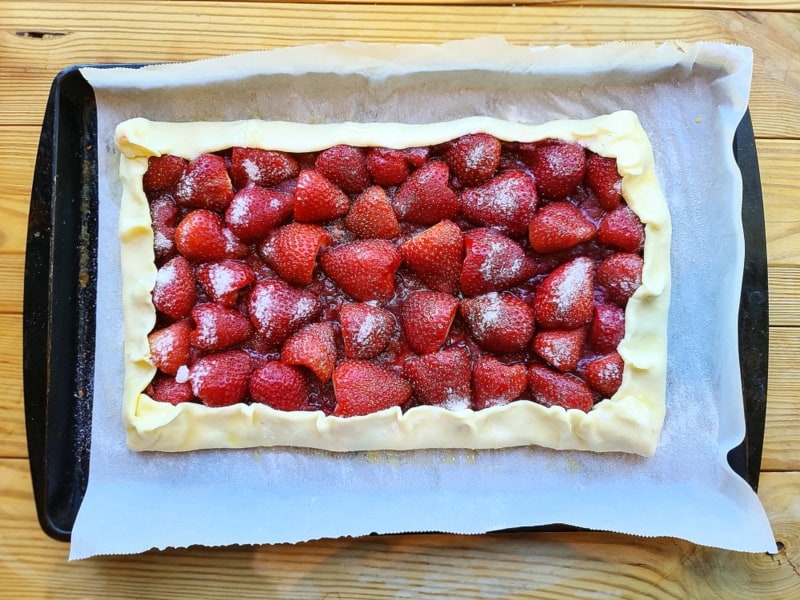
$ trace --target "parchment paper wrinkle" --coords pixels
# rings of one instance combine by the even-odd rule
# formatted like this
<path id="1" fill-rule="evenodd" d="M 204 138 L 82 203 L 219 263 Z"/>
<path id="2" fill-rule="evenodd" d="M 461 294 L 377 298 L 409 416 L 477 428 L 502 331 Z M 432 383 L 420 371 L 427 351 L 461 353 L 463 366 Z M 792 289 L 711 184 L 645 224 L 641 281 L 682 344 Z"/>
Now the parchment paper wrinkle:
<path id="1" fill-rule="evenodd" d="M 96 373 L 89 487 L 73 530 L 70 558 L 141 552 L 153 548 L 294 542 L 318 538 L 431 530 L 467 533 L 556 523 L 649 536 L 673 536 L 704 545 L 751 552 L 777 551 L 769 523 L 755 493 L 726 463 L 726 453 L 743 439 L 745 428 L 737 351 L 737 318 L 743 259 L 740 176 L 730 147 L 733 134 L 747 107 L 753 56 L 749 48 L 713 43 L 680 44 L 615 43 L 593 48 L 513 46 L 497 37 L 430 45 L 340 43 L 252 53 L 196 62 L 134 69 L 83 69 L 97 95 L 100 191 Z M 587 118 L 621 109 L 636 111 L 653 144 L 657 170 L 673 217 L 672 297 L 670 309 L 667 414 L 659 449 L 652 458 L 523 448 L 495 451 L 442 451 L 335 453 L 286 449 L 195 452 L 181 455 L 131 452 L 126 447 L 120 412 L 122 360 L 117 222 L 119 190 L 113 132 L 119 121 L 138 116 L 164 121 L 260 119 L 307 122 L 366 121 L 433 122 L 478 115 L 535 123 L 562 118 Z"/>

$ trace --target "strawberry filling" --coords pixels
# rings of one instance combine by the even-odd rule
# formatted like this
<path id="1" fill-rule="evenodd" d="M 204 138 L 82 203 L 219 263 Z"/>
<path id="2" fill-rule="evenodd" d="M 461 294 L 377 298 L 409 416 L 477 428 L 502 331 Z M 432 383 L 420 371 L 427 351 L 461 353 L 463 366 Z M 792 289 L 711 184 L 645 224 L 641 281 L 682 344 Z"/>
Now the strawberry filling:
<path id="1" fill-rule="evenodd" d="M 315 153 L 298 154 L 239 147 L 186 160 L 175 156 L 152 158 L 141 183 L 151 207 L 157 275 L 152 295 L 157 321 L 148 338 L 156 374 L 146 391 L 156 401 L 224 406 L 239 403 L 262 403 L 284 411 L 322 410 L 327 415 L 354 417 L 399 405 L 403 411 L 425 404 L 452 410 L 482 410 L 520 400 L 585 411 L 620 388 L 624 365 L 617 348 L 625 333 L 625 307 L 642 282 L 644 226 L 626 202 L 615 159 L 599 156 L 574 143 L 552 140 L 530 143 L 505 142 L 477 132 L 435 146 L 401 149 L 337 146 Z"/>

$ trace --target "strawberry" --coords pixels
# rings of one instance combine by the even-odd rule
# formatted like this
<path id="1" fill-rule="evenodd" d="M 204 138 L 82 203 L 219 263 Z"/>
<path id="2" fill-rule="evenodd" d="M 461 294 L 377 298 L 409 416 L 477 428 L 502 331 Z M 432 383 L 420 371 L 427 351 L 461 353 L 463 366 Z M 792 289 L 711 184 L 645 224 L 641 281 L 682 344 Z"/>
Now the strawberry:
<path id="1" fill-rule="evenodd" d="M 534 251 L 541 253 L 549 253 L 567 249 L 581 243 L 589 241 L 595 235 L 595 227 L 576 206 L 564 201 L 559 201 L 544 206 L 538 211 L 530 222 L 528 231 L 530 244 Z"/>
<path id="2" fill-rule="evenodd" d="M 409 346 L 418 354 L 426 354 L 439 350 L 446 340 L 452 323 L 458 311 L 459 301 L 454 296 L 440 292 L 423 290 L 410 293 L 404 303 L 401 310 L 401 321 L 402 329 Z"/>
<path id="3" fill-rule="evenodd" d="M 286 341 L 281 352 L 281 361 L 287 364 L 307 367 L 317 378 L 320 382 L 325 383 L 331 378 L 336 360 L 337 352 L 333 325 L 329 322 L 310 323 L 301 329 Z"/>
<path id="4" fill-rule="evenodd" d="M 175 225 L 179 215 L 179 210 L 172 196 L 163 192 L 150 201 L 150 209 L 151 219 L 154 237 L 154 249 L 156 260 L 159 262 L 164 261 L 172 257 L 175 253 L 175 244 L 174 239 Z"/>
<path id="5" fill-rule="evenodd" d="M 429 161 L 409 176 L 396 191 L 392 204 L 396 214 L 400 220 L 421 225 L 431 225 L 445 219 L 451 219 L 459 213 L 460 203 L 457 194 L 448 186 L 449 176 L 449 170 L 446 164 L 438 161 Z"/>
<path id="6" fill-rule="evenodd" d="M 258 331 L 262 343 L 268 347 L 273 347 L 282 343 L 291 335 L 305 325 L 313 321 L 320 315 L 322 308 L 318 298 L 313 294 L 290 286 L 278 278 L 256 282 L 251 291 L 248 300 L 248 308 L 251 321 Z"/>
<path id="7" fill-rule="evenodd" d="M 150 350 L 151 361 L 159 370 L 171 375 L 175 375 L 180 367 L 188 364 L 190 357 L 190 335 L 192 328 L 188 320 L 182 319 L 166 327 L 155 330 L 148 335 L 148 339 Z"/>
<path id="8" fill-rule="evenodd" d="M 573 192 L 577 186 L 583 182 L 586 168 L 586 158 L 584 148 L 578 144 L 551 139 L 531 144 L 520 144 L 520 153 L 523 159 L 530 167 L 535 178 L 539 195 L 552 200 L 560 200 L 565 198 Z"/>
<path id="9" fill-rule="evenodd" d="M 416 396 L 421 403 L 444 408 L 454 411 L 468 409 L 472 407 L 471 390 L 471 371 L 469 354 L 465 348 L 452 348 L 421 356 L 414 356 L 408 359 L 405 364 L 405 373 L 410 382 Z"/>
<path id="10" fill-rule="evenodd" d="M 483 356 L 476 361 L 473 369 L 472 378 L 473 397 L 475 410 L 504 405 L 520 397 L 525 391 L 527 387 L 527 372 L 524 364 L 505 365 L 492 356 Z"/>
<path id="11" fill-rule="evenodd" d="M 572 330 L 562 330 L 558 329 L 548 330 L 542 330 L 536 333 L 532 342 L 532 349 L 544 360 L 559 371 L 564 372 L 575 370 L 582 355 L 587 332 L 584 328 Z"/>
<path id="12" fill-rule="evenodd" d="M 204 303 L 198 305 L 193 309 L 191 314 L 195 324 L 195 329 L 191 335 L 191 342 L 194 347 L 207 351 L 222 350 L 243 343 L 253 335 L 253 328 L 248 318 L 235 309 L 215 303 Z"/>
<path id="13" fill-rule="evenodd" d="M 481 184 L 494 175 L 500 161 L 501 143 L 497 138 L 485 133 L 475 133 L 462 136 L 450 143 L 444 153 L 443 158 L 456 177 L 466 186 L 473 186 Z"/>
<path id="14" fill-rule="evenodd" d="M 618 171 L 616 158 L 604 157 L 594 154 L 590 154 L 587 159 L 586 166 L 585 183 L 596 195 L 600 207 L 607 211 L 613 210 L 619 206 L 622 201 L 622 178 Z"/>
<path id="15" fill-rule="evenodd" d="M 345 219 L 344 223 L 346 228 L 361 238 L 391 239 L 399 235 L 399 228 L 396 216 L 382 187 L 376 185 L 368 188 L 355 199 Z"/>
<path id="16" fill-rule="evenodd" d="M 536 272 L 536 265 L 534 261 L 519 244 L 495 230 L 486 228 L 471 230 L 464 235 L 465 255 L 461 275 L 461 289 L 464 295 L 474 296 L 493 291 L 500 291 L 530 279 Z"/>
<path id="17" fill-rule="evenodd" d="M 344 346 L 344 355 L 350 358 L 368 359 L 373 358 L 382 352 L 387 346 L 395 333 L 396 327 L 395 317 L 387 310 L 364 303 L 349 303 L 342 306 L 339 311 L 339 320 Z"/>
<path id="18" fill-rule="evenodd" d="M 292 196 L 270 189 L 255 186 L 242 189 L 235 195 L 225 212 L 225 221 L 232 232 L 244 243 L 250 244 L 261 240 L 273 229 L 288 218 L 292 213 L 293 209 Z"/>
<path id="19" fill-rule="evenodd" d="M 172 155 L 164 155 L 160 156 L 151 156 L 148 160 L 148 167 L 142 178 L 142 183 L 145 193 L 154 191 L 165 190 L 173 187 L 183 174 L 186 168 L 187 161 L 180 157 Z"/>
<path id="20" fill-rule="evenodd" d="M 604 354 L 615 351 L 624 336 L 625 328 L 625 314 L 623 309 L 616 305 L 608 303 L 600 303 L 595 306 L 593 319 L 590 332 L 590 343 L 593 349 Z"/>
<path id="21" fill-rule="evenodd" d="M 594 264 L 592 260 L 586 257 L 578 257 L 559 266 L 546 277 L 537 288 L 534 299 L 534 309 L 537 323 L 547 328 L 575 329 L 588 324 L 592 317 L 594 296 L 593 287 Z"/>
<path id="22" fill-rule="evenodd" d="M 191 385 L 188 381 L 184 381 L 178 382 L 173 376 L 157 372 L 146 392 L 155 400 L 161 402 L 166 402 L 175 405 L 184 402 L 190 402 L 194 397 Z"/>
<path id="23" fill-rule="evenodd" d="M 594 404 L 594 395 L 586 384 L 578 378 L 568 373 L 559 373 L 541 365 L 531 365 L 528 371 L 528 382 L 534 400 L 546 407 L 559 406 L 565 409 L 576 409 L 588 412 Z"/>
<path id="24" fill-rule="evenodd" d="M 610 398 L 614 395 L 621 385 L 624 366 L 621 356 L 617 352 L 613 352 L 588 363 L 585 368 L 585 380 L 592 388 L 601 394 L 606 398 Z"/>
<path id="25" fill-rule="evenodd" d="M 642 279 L 643 259 L 637 254 L 620 252 L 612 255 L 604 260 L 597 268 L 596 277 L 597 283 L 605 289 L 610 299 L 620 306 L 624 307 L 630 298 L 640 286 Z"/>
<path id="26" fill-rule="evenodd" d="M 461 305 L 461 314 L 467 323 L 473 338 L 486 350 L 502 353 L 513 353 L 521 350 L 529 343 L 534 331 L 534 312 L 524 301 L 509 293 L 492 293 L 462 300 Z"/>
<path id="27" fill-rule="evenodd" d="M 345 215 L 350 209 L 350 199 L 343 191 L 318 172 L 310 169 L 302 169 L 298 176 L 293 198 L 294 206 L 294 217 L 297 222 L 321 222 L 331 220 Z"/>
<path id="28" fill-rule="evenodd" d="M 394 149 L 379 147 L 373 147 L 368 150 L 366 159 L 369 173 L 374 183 L 383 186 L 393 186 L 398 185 L 404 181 L 409 173 L 409 162 L 404 151 Z"/>
<path id="29" fill-rule="evenodd" d="M 234 196 L 233 188 L 227 170 L 225 159 L 215 154 L 202 154 L 188 162 L 185 170 L 176 183 L 175 198 L 179 205 L 189 208 L 200 208 L 220 211 L 224 211 Z"/>
<path id="30" fill-rule="evenodd" d="M 333 373 L 333 383 L 336 405 L 333 415 L 343 417 L 365 415 L 400 405 L 406 402 L 412 393 L 411 385 L 403 378 L 378 365 L 366 361 L 347 359 L 338 364 Z"/>
<path id="31" fill-rule="evenodd" d="M 152 294 L 153 303 L 156 310 L 174 320 L 181 319 L 189 315 L 196 302 L 197 297 L 195 279 L 190 263 L 183 256 L 175 256 L 157 270 L 155 284 Z"/>
<path id="32" fill-rule="evenodd" d="M 250 377 L 249 386 L 249 392 L 253 402 L 267 405 L 277 410 L 286 411 L 297 411 L 306 409 L 309 392 L 308 382 L 305 374 L 301 368 L 277 361 L 267 361 L 253 371 Z"/>
<path id="33" fill-rule="evenodd" d="M 466 218 L 477 225 L 486 226 L 497 226 L 512 234 L 523 234 L 527 232 L 529 221 L 533 218 L 537 203 L 537 193 L 534 181 L 527 173 L 517 170 L 512 170 L 501 173 L 477 187 L 466 189 L 461 194 L 462 212 Z"/>
<path id="34" fill-rule="evenodd" d="M 389 301 L 395 294 L 395 273 L 400 263 L 400 255 L 396 248 L 386 240 L 360 240 L 330 249 L 321 256 L 321 265 L 323 270 L 345 293 L 357 300 L 364 301 L 372 300 Z"/>
<path id="35" fill-rule="evenodd" d="M 464 242 L 461 230 L 456 224 L 448 220 L 444 220 L 402 243 L 399 248 L 403 262 L 417 275 L 424 284 L 432 290 L 452 294 L 457 293 L 460 287 L 461 267 L 464 257 Z"/>
<path id="36" fill-rule="evenodd" d="M 609 245 L 631 253 L 640 252 L 644 242 L 644 227 L 636 214 L 626 205 L 620 205 L 619 207 L 608 213 L 601 220 L 597 229 L 596 239 L 601 243 Z"/>
<path id="37" fill-rule="evenodd" d="M 178 225 L 175 231 L 175 243 L 178 250 L 184 257 L 191 261 L 216 261 L 228 258 L 241 258 L 247 255 L 248 249 L 242 242 L 237 239 L 229 229 L 225 228 L 221 219 L 216 213 L 203 209 L 198 209 L 188 213 Z"/>
<path id="38" fill-rule="evenodd" d="M 197 266 L 195 270 L 196 277 L 211 300 L 226 306 L 233 306 L 237 303 L 240 291 L 255 281 L 255 272 L 245 263 L 237 260 L 225 259 L 220 261 L 204 263 Z"/>
<path id="39" fill-rule="evenodd" d="M 285 280 L 290 283 L 297 286 L 305 286 L 311 283 L 316 265 L 318 253 L 332 242 L 331 237 L 323 226 L 295 222 L 287 224 L 271 233 L 259 248 L 259 252 L 267 264 Z"/>
<path id="40" fill-rule="evenodd" d="M 427 162 L 430 155 L 430 147 L 410 147 L 402 150 L 403 153 L 410 165 L 414 168 L 420 168 Z"/>
<path id="41" fill-rule="evenodd" d="M 300 170 L 297 161 L 287 152 L 267 150 L 247 147 L 233 147 L 231 154 L 230 177 L 238 190 L 253 185 L 265 187 L 274 186 L 286 180 L 296 177 Z"/>
<path id="42" fill-rule="evenodd" d="M 346 145 L 337 145 L 323 151 L 316 157 L 315 166 L 318 172 L 346 193 L 361 193 L 371 184 L 367 163 L 366 153 L 364 149 Z"/>
<path id="43" fill-rule="evenodd" d="M 243 401 L 247 392 L 249 377 L 252 370 L 252 364 L 249 355 L 242 350 L 230 350 L 222 352 L 208 354 L 198 359 L 191 367 L 189 371 L 189 379 L 193 393 L 198 398 L 206 405 L 212 407 L 228 406 Z"/>

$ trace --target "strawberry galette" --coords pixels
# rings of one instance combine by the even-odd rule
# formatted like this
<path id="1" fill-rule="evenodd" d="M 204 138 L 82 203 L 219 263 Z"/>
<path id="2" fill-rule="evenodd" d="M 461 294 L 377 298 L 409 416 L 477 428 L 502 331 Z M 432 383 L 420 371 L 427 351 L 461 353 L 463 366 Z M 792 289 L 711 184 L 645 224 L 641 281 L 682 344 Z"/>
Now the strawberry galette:
<path id="1" fill-rule="evenodd" d="M 123 412 L 132 449 L 175 451 L 221 447 L 294 446 L 340 451 L 439 448 L 496 448 L 534 444 L 560 449 L 654 453 L 664 417 L 670 221 L 655 175 L 649 143 L 634 113 L 624 111 L 589 120 L 552 122 L 536 127 L 481 117 L 424 125 L 376 123 L 303 124 L 279 122 L 159 123 L 134 118 L 117 127 L 122 195 L 120 220 L 126 366 Z"/>

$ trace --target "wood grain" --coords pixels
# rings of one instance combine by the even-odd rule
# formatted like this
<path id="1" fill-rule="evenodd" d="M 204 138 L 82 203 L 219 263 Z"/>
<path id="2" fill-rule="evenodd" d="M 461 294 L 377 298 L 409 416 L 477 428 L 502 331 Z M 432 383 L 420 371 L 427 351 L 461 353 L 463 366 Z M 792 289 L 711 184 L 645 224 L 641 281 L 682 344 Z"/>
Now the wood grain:
<path id="1" fill-rule="evenodd" d="M 736 553 L 700 547 L 687 542 L 665 538 L 645 539 L 616 534 L 575 533 L 499 534 L 482 536 L 408 535 L 317 541 L 292 545 L 237 547 L 218 549 L 198 548 L 152 552 L 136 557 L 99 557 L 75 563 L 66 563 L 68 545 L 47 539 L 37 527 L 25 461 L 0 460 L 0 574 L 5 597 L 14 598 L 194 598 L 360 598 L 364 599 L 470 597 L 559 599 L 567 597 L 671 598 L 790 599 L 799 582 L 795 565 L 800 564 L 800 507 L 795 500 L 800 494 L 800 473 L 764 474 L 760 495 L 783 551 L 776 555 Z"/>
<path id="2" fill-rule="evenodd" d="M 800 137 L 800 103 L 796 94 L 800 81 L 796 49 L 800 43 L 800 14 L 771 12 L 576 6 L 566 9 L 556 6 L 462 6 L 456 11 L 441 5 L 405 6 L 362 4 L 306 4 L 300 12 L 294 5 L 282 3 L 145 2 L 135 1 L 114 5 L 114 19 L 107 18 L 111 3 L 80 4 L 57 2 L 40 3 L 33 13 L 28 2 L 4 2 L 0 8 L 0 51 L 5 67 L 0 73 L 0 86 L 7 92 L 0 96 L 0 124 L 39 124 L 50 81 L 60 68 L 76 63 L 180 61 L 250 50 L 338 40 L 382 41 L 396 43 L 435 42 L 500 33 L 515 43 L 550 44 L 554 42 L 587 45 L 617 40 L 714 40 L 752 46 L 756 55 L 751 103 L 754 126 L 759 137 Z M 24 32 L 47 32 L 39 38 Z M 773 110 L 776 104 L 782 107 L 779 115 Z"/>

